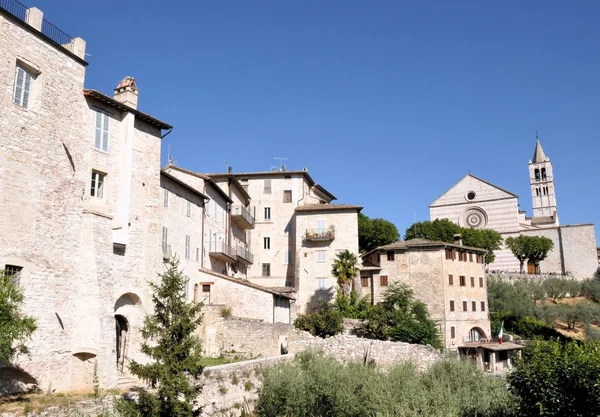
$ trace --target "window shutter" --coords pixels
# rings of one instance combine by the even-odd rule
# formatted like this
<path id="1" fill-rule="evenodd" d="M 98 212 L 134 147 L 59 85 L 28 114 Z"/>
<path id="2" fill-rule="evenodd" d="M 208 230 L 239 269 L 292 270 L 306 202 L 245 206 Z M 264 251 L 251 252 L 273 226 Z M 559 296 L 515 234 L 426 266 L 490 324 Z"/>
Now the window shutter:
<path id="1" fill-rule="evenodd" d="M 102 151 L 106 152 L 108 151 L 109 135 L 109 118 L 107 114 L 103 113 L 102 114 L 103 120 L 102 129 L 103 127 L 102 136 L 103 134 L 102 140 Z"/>
<path id="2" fill-rule="evenodd" d="M 23 93 L 22 106 L 26 108 L 28 107 L 28 99 L 30 91 L 31 81 L 31 75 L 25 71 L 21 70 L 24 74 L 24 82 Z"/>
<path id="3" fill-rule="evenodd" d="M 96 124 L 95 139 L 95 143 L 94 145 L 96 149 L 101 149 L 102 139 L 102 115 L 100 112 L 96 112 Z"/>
<path id="4" fill-rule="evenodd" d="M 22 105 L 21 98 L 22 98 L 23 90 L 23 84 L 25 73 L 25 72 L 22 68 L 18 67 L 17 66 L 16 71 L 15 88 L 13 102 L 18 105 Z"/>

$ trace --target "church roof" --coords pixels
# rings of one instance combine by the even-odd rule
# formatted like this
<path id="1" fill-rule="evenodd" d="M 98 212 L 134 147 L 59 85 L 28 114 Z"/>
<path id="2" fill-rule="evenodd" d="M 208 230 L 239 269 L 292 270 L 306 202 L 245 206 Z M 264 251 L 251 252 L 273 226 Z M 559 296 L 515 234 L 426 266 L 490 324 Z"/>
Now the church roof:
<path id="1" fill-rule="evenodd" d="M 439 200 L 440 200 L 450 192 L 453 188 L 457 186 L 466 179 L 470 177 L 502 192 L 507 194 L 508 196 L 518 198 L 518 195 L 504 189 L 494 184 L 480 178 L 470 173 L 468 173 L 458 181 L 456 183 L 429 205 L 430 208 L 436 206 Z"/>
<path id="2" fill-rule="evenodd" d="M 539 139 L 536 141 L 536 145 L 534 153 L 532 160 L 532 163 L 538 163 L 545 162 L 549 161 L 549 159 L 545 154 L 541 145 Z"/>

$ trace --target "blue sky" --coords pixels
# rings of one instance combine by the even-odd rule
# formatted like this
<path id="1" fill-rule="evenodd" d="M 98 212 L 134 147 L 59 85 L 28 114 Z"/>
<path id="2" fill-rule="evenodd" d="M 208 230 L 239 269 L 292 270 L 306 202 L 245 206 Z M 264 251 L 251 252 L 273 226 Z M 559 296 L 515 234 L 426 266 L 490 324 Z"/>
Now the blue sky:
<path id="1" fill-rule="evenodd" d="M 554 164 L 560 220 L 564 224 L 593 222 L 600 226 L 598 170 L 600 119 L 600 2 L 594 0 L 569 2 L 563 0 L 499 1 L 322 1 L 312 0 L 196 1 L 168 2 L 152 0 L 123 1 L 37 0 L 26 4 L 43 10 L 46 18 L 68 33 L 86 39 L 89 64 L 85 86 L 109 93 L 127 74 L 136 77 L 140 91 L 139 108 L 176 126 L 163 143 L 163 164 L 168 147 L 179 165 L 200 172 L 224 172 L 228 161 L 235 172 L 267 170 L 278 164 L 273 157 L 286 157 L 289 170 L 306 166 L 314 179 L 335 194 L 341 203 L 362 204 L 366 215 L 390 219 L 403 232 L 414 220 L 428 220 L 428 205 L 469 171 L 519 195 L 521 207 L 531 213 L 527 163 L 533 153 L 537 129 L 544 149 Z"/>

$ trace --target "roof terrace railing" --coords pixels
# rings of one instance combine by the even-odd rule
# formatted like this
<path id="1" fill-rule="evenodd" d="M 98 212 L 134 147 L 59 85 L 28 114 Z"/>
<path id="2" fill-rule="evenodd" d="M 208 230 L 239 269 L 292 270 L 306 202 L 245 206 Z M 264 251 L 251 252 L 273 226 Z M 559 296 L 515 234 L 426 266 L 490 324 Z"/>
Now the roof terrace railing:
<path id="1" fill-rule="evenodd" d="M 54 42 L 60 45 L 74 54 L 74 38 L 69 35 L 45 19 L 42 19 L 41 28 L 40 32 Z M 0 9 L 3 9 L 25 23 L 30 24 L 28 17 L 31 10 L 17 0 L 0 0 Z"/>

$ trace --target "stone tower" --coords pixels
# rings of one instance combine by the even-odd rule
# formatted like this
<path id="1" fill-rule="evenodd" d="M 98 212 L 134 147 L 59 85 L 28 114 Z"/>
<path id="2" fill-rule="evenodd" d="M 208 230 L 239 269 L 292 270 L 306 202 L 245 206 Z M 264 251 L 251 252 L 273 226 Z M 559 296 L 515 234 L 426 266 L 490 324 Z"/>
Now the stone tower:
<path id="1" fill-rule="evenodd" d="M 558 226 L 559 222 L 556 204 L 555 188 L 552 164 L 549 159 L 545 154 L 540 143 L 539 139 L 536 134 L 536 145 L 533 157 L 529 162 L 529 172 L 533 206 L 533 217 L 532 222 L 537 223 L 554 223 Z"/>

